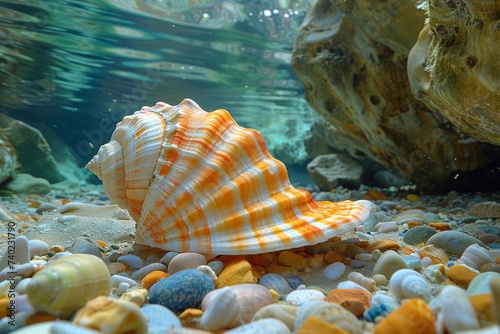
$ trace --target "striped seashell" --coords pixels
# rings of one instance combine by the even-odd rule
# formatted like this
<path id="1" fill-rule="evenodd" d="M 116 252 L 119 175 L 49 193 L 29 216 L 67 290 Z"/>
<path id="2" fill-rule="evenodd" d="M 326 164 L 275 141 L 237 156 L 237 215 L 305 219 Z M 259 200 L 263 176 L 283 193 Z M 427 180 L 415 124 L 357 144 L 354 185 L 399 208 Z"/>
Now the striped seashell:
<path id="1" fill-rule="evenodd" d="M 391 277 L 389 284 L 391 291 L 398 301 L 402 301 L 404 299 L 416 298 L 420 298 L 428 302 L 431 300 L 431 290 L 429 285 L 423 276 L 417 272 L 411 269 L 400 269 L 394 273 Z"/>
<path id="2" fill-rule="evenodd" d="M 478 270 L 483 264 L 487 263 L 494 262 L 489 253 L 487 249 L 476 244 L 473 244 L 468 247 L 465 250 L 462 254 L 460 258 L 457 262 L 462 263 L 474 269 Z"/>
<path id="3" fill-rule="evenodd" d="M 111 288 L 111 280 L 110 273 L 106 265 L 102 260 L 95 256 L 86 254 L 76 254 L 63 257 L 56 260 L 51 263 L 45 268 L 36 273 L 28 284 L 27 289 L 28 300 L 35 310 L 48 313 L 63 319 L 68 319 L 88 301 L 98 296 L 104 295 L 105 296 L 109 295 Z"/>
<path id="4" fill-rule="evenodd" d="M 319 202 L 315 202 L 309 193 L 291 186 L 284 164 L 270 156 L 260 132 L 238 126 L 227 111 L 221 109 L 208 113 L 203 110 L 193 101 L 186 99 L 176 107 L 160 102 L 153 107 L 146 107 L 119 122 L 110 142 L 102 146 L 96 156 L 87 164 L 87 168 L 97 175 L 102 181 L 107 195 L 121 207 L 127 209 L 136 222 L 136 243 L 162 248 L 166 250 L 212 254 L 248 254 L 274 251 L 319 243 L 351 230 L 365 221 L 375 206 L 369 201 Z"/>

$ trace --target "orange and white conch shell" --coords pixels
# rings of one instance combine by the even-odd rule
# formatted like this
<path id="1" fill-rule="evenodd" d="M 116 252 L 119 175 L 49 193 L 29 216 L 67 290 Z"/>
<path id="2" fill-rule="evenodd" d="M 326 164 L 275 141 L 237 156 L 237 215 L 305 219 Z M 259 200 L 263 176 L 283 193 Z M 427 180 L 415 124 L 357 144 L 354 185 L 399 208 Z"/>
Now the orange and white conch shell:
<path id="1" fill-rule="evenodd" d="M 145 107 L 119 122 L 110 142 L 102 146 L 86 167 L 101 179 L 108 197 L 121 207 L 128 210 L 136 222 L 136 243 L 148 245 L 172 251 L 205 253 L 210 254 L 249 254 L 267 252 L 320 243 L 353 229 L 365 221 L 374 207 L 372 203 L 367 201 L 333 203 L 329 202 L 315 202 L 307 191 L 295 188 L 290 184 L 285 165 L 271 156 L 268 152 L 261 134 L 257 131 L 239 126 L 227 111 L 221 109 L 206 113 L 193 100 L 186 99 L 176 106 L 160 102 L 153 107 Z"/>

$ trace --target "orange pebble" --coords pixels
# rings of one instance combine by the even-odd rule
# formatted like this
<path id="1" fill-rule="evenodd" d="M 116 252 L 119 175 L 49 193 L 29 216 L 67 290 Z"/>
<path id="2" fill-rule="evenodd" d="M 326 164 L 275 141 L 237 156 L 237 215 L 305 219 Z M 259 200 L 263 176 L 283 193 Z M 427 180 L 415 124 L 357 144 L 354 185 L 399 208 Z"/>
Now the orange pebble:
<path id="1" fill-rule="evenodd" d="M 227 286 L 245 283 L 257 283 L 261 276 L 260 272 L 246 260 L 243 257 L 242 259 L 238 259 L 226 264 L 226 265 L 218 277 L 217 288 L 221 288 Z"/>
<path id="2" fill-rule="evenodd" d="M 420 199 L 417 195 L 413 194 L 409 194 L 406 196 L 409 201 L 412 202 L 416 202 L 420 201 Z"/>
<path id="3" fill-rule="evenodd" d="M 403 245 L 402 250 L 404 255 L 409 255 L 414 253 L 414 250 L 408 247 L 404 246 Z"/>
<path id="4" fill-rule="evenodd" d="M 451 230 L 451 228 L 449 224 L 444 222 L 433 222 L 435 223 L 430 223 L 429 226 L 439 231 Z"/>
<path id="5" fill-rule="evenodd" d="M 258 254 L 254 254 L 256 255 L 251 255 L 249 260 L 253 265 L 263 267 L 267 267 L 271 264 L 265 258 Z"/>
<path id="6" fill-rule="evenodd" d="M 45 322 L 52 321 L 56 320 L 56 317 L 54 315 L 42 312 L 37 312 L 29 316 L 25 321 L 25 325 L 31 325 L 33 324 Z"/>
<path id="7" fill-rule="evenodd" d="M 107 243 L 105 241 L 101 240 L 96 240 L 96 242 L 100 247 L 105 248 L 107 247 Z"/>
<path id="8" fill-rule="evenodd" d="M 129 268 L 126 264 L 119 262 L 108 263 L 108 268 L 110 272 L 111 275 L 113 275 L 128 271 L 129 269 Z"/>
<path id="9" fill-rule="evenodd" d="M 30 220 L 30 216 L 25 214 L 13 214 L 22 220 L 24 221 L 26 220 Z"/>
<path id="10" fill-rule="evenodd" d="M 414 227 L 422 225 L 420 222 L 414 221 L 409 221 L 407 224 L 409 229 L 413 228 Z"/>
<path id="11" fill-rule="evenodd" d="M 365 248 L 369 246 L 370 245 L 369 241 L 363 240 L 364 241 L 359 241 L 354 243 L 354 245 L 359 246 L 357 247 Z"/>
<path id="12" fill-rule="evenodd" d="M 37 201 L 33 201 L 29 206 L 29 208 L 37 208 L 39 207 L 41 203 Z"/>
<path id="13" fill-rule="evenodd" d="M 65 248 L 63 246 L 59 245 L 54 245 L 50 247 L 50 251 L 53 251 L 54 253 L 58 253 L 66 251 L 65 250 Z"/>
<path id="14" fill-rule="evenodd" d="M 325 254 L 324 259 L 326 263 L 330 264 L 336 262 L 340 262 L 344 259 L 342 255 L 338 252 L 334 250 L 333 250 L 326 253 Z"/>
<path id="15" fill-rule="evenodd" d="M 365 198 L 368 200 L 388 200 L 388 196 L 382 192 L 378 190 L 374 189 L 369 189 L 365 194 Z"/>
<path id="16" fill-rule="evenodd" d="M 370 308 L 370 302 L 372 296 L 370 292 L 364 290 L 358 289 L 335 289 L 328 294 L 325 299 L 329 302 L 333 302 L 342 306 L 349 311 L 354 314 L 358 318 L 362 316 L 365 311 Z"/>
<path id="17" fill-rule="evenodd" d="M 381 240 L 373 243 L 368 246 L 365 250 L 367 253 L 371 253 L 373 250 L 378 249 L 382 252 L 384 252 L 388 250 L 392 250 L 396 251 L 400 249 L 401 245 L 398 243 L 394 241 L 390 240 Z"/>
<path id="18" fill-rule="evenodd" d="M 9 314 L 9 310 L 8 308 L 10 300 L 11 299 L 7 296 L 3 296 L 5 297 L 0 298 L 0 319 L 8 315 Z"/>
<path id="19" fill-rule="evenodd" d="M 65 199 L 61 199 L 61 204 L 63 205 L 68 203 L 71 201 L 69 199 L 63 198 Z"/>
<path id="20" fill-rule="evenodd" d="M 32 219 L 36 221 L 40 220 L 39 219 L 39 216 L 35 215 L 36 216 L 32 216 Z"/>
<path id="21" fill-rule="evenodd" d="M 152 285 L 153 285 L 162 279 L 167 277 L 170 276 L 166 273 L 162 271 L 158 270 L 151 272 L 144 277 L 141 281 L 141 286 L 146 289 L 149 290 Z"/>

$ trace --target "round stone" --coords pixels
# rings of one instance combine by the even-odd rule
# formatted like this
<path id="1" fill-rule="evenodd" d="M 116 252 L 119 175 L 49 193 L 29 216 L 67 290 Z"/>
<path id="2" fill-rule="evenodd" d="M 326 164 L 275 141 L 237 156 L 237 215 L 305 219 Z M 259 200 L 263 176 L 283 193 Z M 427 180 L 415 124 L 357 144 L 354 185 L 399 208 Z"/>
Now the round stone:
<path id="1" fill-rule="evenodd" d="M 152 286 L 149 291 L 149 302 L 152 304 L 159 304 L 166 307 L 175 313 L 179 314 L 187 308 L 199 308 L 202 300 L 206 294 L 214 289 L 214 285 L 208 276 L 195 269 L 186 269 L 161 280 Z"/>
<path id="2" fill-rule="evenodd" d="M 334 262 L 326 267 L 324 270 L 324 274 L 328 279 L 335 280 L 339 279 L 345 272 L 346 271 L 346 267 L 344 263 L 340 262 Z"/>
<path id="3" fill-rule="evenodd" d="M 430 237 L 437 233 L 436 230 L 428 226 L 415 226 L 407 231 L 404 236 L 403 239 L 404 242 L 410 245 L 417 245 L 421 243 L 425 243 Z"/>
<path id="4" fill-rule="evenodd" d="M 286 302 L 287 302 L 292 305 L 299 306 L 308 301 L 312 300 L 316 300 L 318 299 L 323 300 L 326 296 L 321 292 L 317 290 L 313 289 L 300 289 L 302 290 L 297 290 L 290 292 L 286 298 Z"/>
<path id="5" fill-rule="evenodd" d="M 142 314 L 146 316 L 149 320 L 148 327 L 148 332 L 153 333 L 158 333 L 169 332 L 170 330 L 182 328 L 182 324 L 178 317 L 172 311 L 165 307 L 161 305 L 155 304 L 149 304 L 142 307 L 141 310 Z"/>
<path id="6" fill-rule="evenodd" d="M 482 247 L 485 247 L 484 243 L 478 239 L 468 234 L 456 231 L 444 231 L 435 234 L 428 239 L 426 243 L 428 245 L 432 244 L 452 254 L 460 256 L 462 255 L 466 248 L 473 244 L 477 244 Z"/>
<path id="7" fill-rule="evenodd" d="M 141 258 L 135 255 L 129 254 L 128 255 L 124 255 L 117 258 L 117 262 L 119 262 L 123 263 L 132 268 L 139 269 L 143 267 L 143 263 Z"/>
<path id="8" fill-rule="evenodd" d="M 260 278 L 258 283 L 263 286 L 270 290 L 271 288 L 279 294 L 285 294 L 285 295 L 291 292 L 291 288 L 289 284 L 286 279 L 281 276 L 277 274 L 270 273 L 264 275 Z"/>
<path id="9" fill-rule="evenodd" d="M 31 259 L 35 256 L 42 256 L 46 254 L 49 250 L 49 246 L 44 241 L 36 239 L 34 239 L 28 241 L 30 255 L 30 259 Z"/>
<path id="10" fill-rule="evenodd" d="M 404 260 L 397 252 L 390 250 L 383 253 L 382 254 L 375 264 L 372 271 L 372 275 L 382 274 L 388 279 L 390 279 L 393 273 L 400 269 L 410 268 Z"/>

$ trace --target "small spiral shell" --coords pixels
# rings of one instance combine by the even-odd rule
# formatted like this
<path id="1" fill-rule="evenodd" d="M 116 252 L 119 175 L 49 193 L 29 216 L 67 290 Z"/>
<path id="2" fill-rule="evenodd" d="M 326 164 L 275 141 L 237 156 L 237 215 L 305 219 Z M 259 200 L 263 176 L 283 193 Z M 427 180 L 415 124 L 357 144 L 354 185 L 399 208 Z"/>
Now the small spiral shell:
<path id="1" fill-rule="evenodd" d="M 491 257 L 488 251 L 484 248 L 476 244 L 473 244 L 466 248 L 459 260 L 459 263 L 462 263 L 468 266 L 477 270 L 485 263 L 494 262 Z"/>
<path id="2" fill-rule="evenodd" d="M 102 260 L 95 256 L 86 254 L 76 254 L 60 258 L 51 263 L 45 268 L 35 274 L 27 286 L 27 290 L 28 300 L 35 310 L 46 312 L 63 319 L 68 319 L 80 308 L 88 301 L 98 296 L 105 295 L 109 295 L 111 288 L 111 282 L 110 273 L 106 265 Z"/>
<path id="3" fill-rule="evenodd" d="M 424 277 L 420 274 L 411 269 L 400 269 L 393 274 L 390 280 L 389 285 L 391 291 L 398 301 L 400 301 L 406 298 L 420 298 L 427 302 L 429 302 L 431 298 L 431 291 L 429 286 L 427 282 Z"/>

